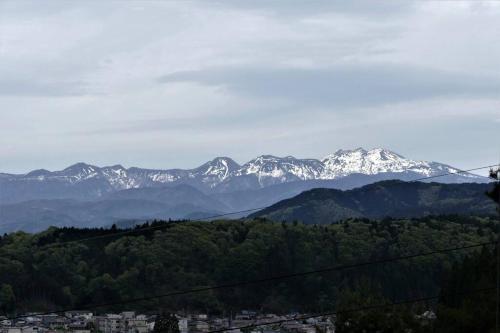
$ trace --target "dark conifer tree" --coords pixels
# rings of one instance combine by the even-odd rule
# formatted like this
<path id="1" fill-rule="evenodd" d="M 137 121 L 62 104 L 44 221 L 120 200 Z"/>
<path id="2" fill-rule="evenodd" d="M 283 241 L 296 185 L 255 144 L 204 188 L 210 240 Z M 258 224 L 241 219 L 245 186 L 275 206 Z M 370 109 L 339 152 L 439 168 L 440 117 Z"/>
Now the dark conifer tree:
<path id="1" fill-rule="evenodd" d="M 178 324 L 178 320 L 174 314 L 162 312 L 157 318 L 155 322 L 154 331 L 152 332 L 157 333 L 180 333 L 179 327 Z"/>

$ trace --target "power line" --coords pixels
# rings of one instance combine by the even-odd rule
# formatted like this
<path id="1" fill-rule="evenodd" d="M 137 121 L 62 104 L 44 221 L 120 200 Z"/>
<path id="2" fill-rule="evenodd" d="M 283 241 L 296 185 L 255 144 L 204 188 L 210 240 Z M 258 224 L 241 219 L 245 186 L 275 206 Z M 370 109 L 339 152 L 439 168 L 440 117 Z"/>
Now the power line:
<path id="1" fill-rule="evenodd" d="M 82 309 L 88 309 L 133 303 L 149 300 L 201 292 L 219 289 L 236 287 L 245 285 L 261 283 L 290 278 L 342 270 L 377 264 L 381 264 L 386 263 L 442 253 L 479 247 L 498 243 L 496 242 L 483 243 L 459 247 L 437 250 L 429 252 L 392 258 L 388 258 L 367 262 L 333 267 L 312 271 L 284 275 L 261 279 L 221 285 L 174 292 L 165 294 L 139 298 L 117 302 L 112 302 L 90 305 L 82 307 L 46 312 L 38 315 L 53 314 Z M 160 228 L 165 226 L 152 226 L 147 228 L 128 230 L 108 235 L 103 235 L 79 240 L 56 243 L 55 244 L 60 245 L 103 238 L 119 236 L 132 233 Z M 393 303 L 389 305 L 367 307 L 350 310 L 347 312 L 361 311 L 370 309 L 417 302 L 435 299 L 438 297 L 436 296 Z M 190 221 L 199 221 L 237 214 L 240 214 L 257 210 L 265 209 L 265 207 L 251 209 L 233 212 L 192 220 Z M 466 172 L 474 171 L 493 167 L 492 165 L 483 167 L 465 170 L 461 170 L 457 172 L 419 178 L 412 181 L 418 181 Z M 242 329 L 285 322 L 290 320 L 284 320 L 273 323 L 267 323 L 260 325 L 251 325 L 239 328 Z M 338 314 L 341 312 L 335 312 L 331 313 L 304 317 L 300 320 L 322 316 Z M 29 317 L 28 315 L 25 315 L 8 318 L 12 320 Z M 209 332 L 213 333 L 229 331 L 237 328 L 227 329 Z M 292 319 L 297 321 L 297 318 Z"/>
<path id="2" fill-rule="evenodd" d="M 158 229 L 165 228 L 165 224 L 160 225 L 154 225 L 147 227 L 133 229 L 120 231 L 109 234 L 90 237 L 76 240 L 72 240 L 54 243 L 45 245 L 44 248 L 59 246 L 68 244 L 73 243 L 77 243 L 106 238 L 126 235 L 138 233 L 145 232 Z M 233 215 L 242 214 L 265 209 L 271 208 L 274 204 L 273 205 L 231 212 L 204 217 L 185 221 L 190 222 L 196 222 L 214 219 Z M 492 168 L 498 165 L 490 165 L 464 170 L 459 170 L 456 172 L 450 172 L 438 175 L 423 177 L 412 180 L 407 182 L 416 182 L 441 177 L 474 171 Z"/>
<path id="3" fill-rule="evenodd" d="M 149 300 L 182 295 L 219 289 L 236 287 L 245 285 L 268 282 L 278 280 L 315 274 L 319 274 L 334 271 L 344 270 L 347 269 L 402 260 L 448 252 L 495 244 L 497 242 L 489 242 L 472 245 L 432 251 L 430 252 L 410 255 L 393 258 L 389 258 L 368 262 L 333 267 L 312 271 L 290 274 L 255 280 L 241 282 L 194 289 L 175 292 L 161 295 L 157 295 L 149 297 L 145 297 L 122 301 L 91 305 L 83 307 L 85 309 L 133 303 Z M 160 226 L 152 226 L 147 228 L 128 230 L 108 235 L 103 235 L 79 240 L 56 243 L 54 244 L 61 245 L 69 243 L 78 242 L 117 236 L 164 227 L 164 225 Z M 264 207 L 216 215 L 210 217 L 197 219 L 192 221 L 196 221 L 249 212 L 266 208 Z M 47 312 L 42 314 L 52 314 L 81 309 L 81 308 L 76 308 Z M 440 175 L 420 178 L 413 181 L 418 181 L 433 178 L 445 176 L 449 174 Z M 477 168 L 460 171 L 465 172 L 488 168 L 492 166 Z M 25 316 L 19 316 L 10 319 L 17 319 L 27 317 Z"/>
<path id="4" fill-rule="evenodd" d="M 450 172 L 442 174 L 424 177 L 415 179 L 410 181 L 411 182 L 415 182 L 425 180 L 442 177 L 450 175 L 454 175 L 464 173 L 486 169 L 487 169 L 499 166 L 500 165 L 496 164 L 494 165 L 487 166 L 463 170 L 458 170 L 455 172 Z M 474 175 L 481 177 L 490 179 L 488 178 L 490 177 L 479 175 Z"/>
<path id="5" fill-rule="evenodd" d="M 216 215 L 198 218 L 196 219 L 189 219 L 185 221 L 192 222 L 203 221 L 228 216 L 246 213 L 264 209 L 269 207 L 270 206 L 266 206 L 264 207 L 260 207 L 249 209 L 239 211 L 235 211 Z M 11 223 L 6 223 L 0 224 L 0 227 L 14 225 L 20 225 L 27 224 L 24 222 L 15 222 Z M 110 237 L 112 236 L 126 234 L 130 232 L 137 232 L 137 230 L 128 230 L 130 231 L 119 232 L 108 236 Z M 153 226 L 148 228 L 138 229 L 139 230 L 144 230 L 155 229 L 159 227 L 160 226 Z M 103 238 L 100 236 L 96 236 L 96 238 Z M 59 244 L 63 244 L 67 242 L 62 242 Z M 69 227 L 67 226 L 60 226 L 63 227 Z M 88 240 L 86 239 L 81 239 L 84 240 Z M 89 239 L 93 239 L 95 238 L 91 238 Z"/>
<path id="6" fill-rule="evenodd" d="M 110 234 L 96 236 L 84 238 L 76 240 L 72 240 L 60 242 L 55 243 L 42 246 L 42 248 L 46 247 L 50 247 L 64 245 L 71 243 L 77 243 L 106 238 L 120 236 L 158 229 L 164 228 L 169 224 L 163 224 L 159 225 L 153 225 L 148 227 L 126 230 L 121 231 Z M 256 208 L 238 211 L 227 213 L 221 214 L 195 219 L 190 220 L 186 220 L 186 222 L 196 222 L 208 220 L 237 214 L 241 214 L 254 211 L 259 210 L 265 209 L 267 207 L 260 207 Z"/>
<path id="7" fill-rule="evenodd" d="M 266 282 L 283 279 L 322 273 L 360 267 L 375 264 L 379 264 L 425 256 L 477 247 L 494 244 L 498 242 L 490 242 L 472 245 L 432 251 L 430 252 L 410 255 L 393 258 L 389 258 L 368 262 L 339 266 L 306 272 L 290 274 L 255 280 L 215 286 L 194 289 L 147 297 L 138 298 L 119 302 L 112 302 L 85 306 L 83 309 L 97 308 L 100 307 L 126 304 L 149 300 L 182 295 L 186 294 L 233 287 Z M 152 230 L 165 227 L 161 225 L 159 226 L 153 226 L 140 229 L 133 229 L 107 235 L 103 235 L 76 240 L 49 244 L 49 246 L 60 245 L 71 243 L 75 243 L 104 238 L 120 236 L 137 232 Z M 189 221 L 199 221 L 227 216 L 236 214 L 240 214 L 257 210 L 261 210 L 270 207 L 261 207 L 250 209 L 227 213 L 215 215 L 208 217 L 191 220 Z M 484 169 L 493 167 L 492 165 L 455 172 L 432 176 L 419 178 L 412 181 L 418 181 L 450 175 Z M 60 313 L 81 309 L 81 307 L 41 313 L 42 315 Z M 11 320 L 28 317 L 27 315 L 10 318 Z"/>
<path id="8" fill-rule="evenodd" d="M 299 321 L 314 318 L 330 316 L 335 316 L 341 314 L 346 314 L 379 309 L 396 306 L 412 304 L 436 300 L 437 300 L 441 297 L 437 295 L 433 296 L 419 298 L 409 299 L 401 301 L 392 302 L 388 304 L 380 304 L 337 311 L 297 317 L 262 323 L 229 328 L 210 331 L 206 333 L 219 333 L 237 330 L 242 330 L 264 326 L 277 325 L 293 321 Z M 490 288 L 484 288 L 453 294 L 456 296 L 480 293 L 496 290 L 495 286 Z"/>
<path id="9" fill-rule="evenodd" d="M 327 268 L 304 272 L 288 274 L 253 280 L 246 281 L 192 289 L 173 292 L 169 293 L 138 298 L 116 302 L 93 304 L 76 308 L 69 308 L 41 313 L 38 315 L 44 315 L 62 313 L 70 311 L 85 310 L 103 307 L 136 303 L 144 301 L 169 297 L 180 296 L 188 294 L 197 293 L 221 289 L 232 288 L 247 285 L 256 284 L 291 278 L 342 270 L 358 268 L 360 267 L 411 259 L 419 257 L 428 256 L 444 253 L 468 249 L 497 244 L 497 242 L 484 242 L 465 246 L 435 250 L 427 252 L 383 259 L 358 263 L 354 264 L 342 265 Z M 15 317 L 8 319 L 12 320 L 29 317 L 29 314 Z"/>

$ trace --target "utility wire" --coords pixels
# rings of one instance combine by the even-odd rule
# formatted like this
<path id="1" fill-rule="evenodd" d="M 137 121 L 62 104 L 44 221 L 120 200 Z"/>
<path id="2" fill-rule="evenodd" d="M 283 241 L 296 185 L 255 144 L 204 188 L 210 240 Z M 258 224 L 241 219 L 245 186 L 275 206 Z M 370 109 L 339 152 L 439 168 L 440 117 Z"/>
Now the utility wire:
<path id="1" fill-rule="evenodd" d="M 102 235 L 79 239 L 60 242 L 49 244 L 41 247 L 44 248 L 59 246 L 73 243 L 77 243 L 90 241 L 94 240 L 127 235 L 165 228 L 166 224 L 160 224 L 162 225 L 157 225 L 146 227 L 120 231 L 109 234 Z M 214 219 L 233 215 L 242 214 L 265 209 L 271 208 L 274 204 L 273 205 L 237 211 L 214 215 L 207 217 L 197 218 L 199 219 L 185 220 L 188 222 L 196 222 Z M 407 182 L 416 182 L 441 177 L 474 171 L 492 168 L 498 165 L 490 165 L 488 166 L 479 167 L 465 170 L 459 170 L 456 172 L 450 172 L 438 175 L 423 177 L 412 180 Z"/>
<path id="2" fill-rule="evenodd" d="M 464 173 L 486 169 L 488 169 L 499 166 L 500 165 L 494 164 L 496 165 L 493 165 L 481 167 L 465 170 L 458 170 L 455 172 L 450 172 L 442 174 L 424 177 L 415 179 L 410 181 L 411 182 L 415 182 L 425 180 L 442 177 L 450 175 L 454 175 Z M 488 178 L 490 177 L 479 175 L 474 175 L 481 177 L 490 179 Z"/>
<path id="3" fill-rule="evenodd" d="M 432 251 L 430 252 L 391 258 L 382 259 L 374 261 L 333 267 L 312 271 L 290 274 L 255 280 L 214 286 L 174 292 L 166 294 L 121 301 L 90 305 L 78 308 L 66 309 L 42 313 L 39 315 L 54 314 L 81 309 L 89 309 L 107 306 L 119 305 L 139 302 L 149 300 L 207 291 L 253 284 L 273 281 L 283 279 L 322 273 L 360 267 L 375 264 L 379 264 L 425 256 L 454 251 L 484 246 L 498 243 L 496 242 L 489 242 L 472 245 Z M 127 230 L 112 234 L 86 238 L 78 240 L 55 243 L 50 245 L 60 245 L 97 239 L 119 236 L 132 233 L 139 231 L 144 231 L 156 229 L 165 225 L 153 226 L 147 228 Z M 418 181 L 450 175 L 490 168 L 495 166 L 487 166 L 483 167 L 465 170 L 460 170 L 457 172 L 419 178 L 412 181 Z M 190 221 L 199 221 L 237 214 L 249 212 L 266 208 L 266 207 L 257 208 L 216 215 L 209 217 L 192 220 Z M 8 319 L 12 320 L 29 317 L 28 315 L 13 317 Z"/>
<path id="4" fill-rule="evenodd" d="M 235 211 L 221 214 L 193 219 L 187 219 L 186 222 L 193 222 L 209 220 L 222 217 L 252 212 L 257 210 L 261 210 L 270 207 L 266 206 L 264 207 L 260 207 L 249 209 L 239 211 Z M 14 225 L 22 225 L 27 223 L 21 222 L 15 222 L 9 223 L 0 224 L 0 227 Z M 128 230 L 130 231 L 119 232 L 108 236 L 110 237 L 112 236 L 126 234 L 130 232 L 137 232 L 137 230 Z M 138 229 L 141 230 L 147 230 L 159 228 L 159 226 L 153 226 L 148 228 Z M 100 235 L 95 238 L 102 238 Z M 62 242 L 59 244 L 63 244 L 67 242 Z M 60 226 L 63 227 L 69 227 L 67 226 Z M 88 239 L 82 239 L 83 241 Z M 89 239 L 94 239 L 93 237 Z"/>
<path id="5" fill-rule="evenodd" d="M 379 309 L 395 306 L 413 304 L 435 300 L 439 300 L 440 296 L 430 296 L 419 298 L 409 299 L 401 301 L 392 302 L 385 304 L 380 304 L 337 311 L 297 317 L 256 324 L 253 324 L 242 326 L 222 329 L 210 331 L 206 333 L 219 333 L 237 330 L 244 330 L 264 326 L 277 325 L 293 321 L 299 321 L 314 318 L 339 315 Z M 490 288 L 485 288 L 452 294 L 456 296 L 474 294 L 492 291 L 497 289 L 495 286 Z"/>
<path id="6" fill-rule="evenodd" d="M 122 236 L 147 231 L 164 228 L 169 224 L 163 223 L 159 225 L 153 225 L 148 227 L 132 229 L 120 231 L 108 234 L 78 239 L 79 240 L 72 240 L 54 243 L 43 246 L 41 248 L 57 246 L 64 245 L 72 243 L 77 243 L 107 238 L 112 237 Z M 204 221 L 231 215 L 240 214 L 246 213 L 267 208 L 268 207 L 260 207 L 256 208 L 238 211 L 206 217 L 195 219 L 190 220 L 186 220 L 186 222 L 195 222 Z"/>
<path id="7" fill-rule="evenodd" d="M 104 307 L 134 303 L 150 300 L 184 295 L 188 294 L 204 292 L 214 290 L 230 288 L 285 279 L 329 272 L 357 268 L 372 265 L 411 259 L 419 257 L 428 256 L 444 253 L 480 247 L 498 243 L 496 242 L 487 242 L 458 247 L 434 250 L 429 252 L 420 253 L 403 256 L 381 259 L 377 260 L 337 266 L 316 270 L 297 273 L 288 274 L 259 279 L 233 283 L 224 284 L 192 289 L 173 292 L 169 293 L 137 298 L 115 302 L 102 303 L 98 304 L 93 304 L 76 308 L 69 308 L 41 313 L 38 315 L 45 315 L 61 313 L 70 311 L 85 310 Z M 11 320 L 29 317 L 31 315 L 23 315 L 9 318 Z"/>

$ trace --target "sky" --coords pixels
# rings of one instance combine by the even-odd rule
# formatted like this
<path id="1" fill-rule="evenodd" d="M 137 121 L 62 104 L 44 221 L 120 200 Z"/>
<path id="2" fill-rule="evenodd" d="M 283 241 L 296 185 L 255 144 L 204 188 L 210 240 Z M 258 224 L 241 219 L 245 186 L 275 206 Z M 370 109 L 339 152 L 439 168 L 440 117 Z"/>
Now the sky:
<path id="1" fill-rule="evenodd" d="M 35 169 L 59 170 L 77 162 L 85 162 L 101 166 L 118 164 L 151 168 L 191 168 L 217 156 L 229 156 L 241 163 L 263 154 L 304 158 L 321 158 L 340 149 L 384 147 L 412 159 L 439 161 L 464 169 L 500 163 L 500 2 L 463 1 L 301 1 L 297 0 L 113 1 L 12 1 L 0 0 L 0 172 L 22 173 Z"/>

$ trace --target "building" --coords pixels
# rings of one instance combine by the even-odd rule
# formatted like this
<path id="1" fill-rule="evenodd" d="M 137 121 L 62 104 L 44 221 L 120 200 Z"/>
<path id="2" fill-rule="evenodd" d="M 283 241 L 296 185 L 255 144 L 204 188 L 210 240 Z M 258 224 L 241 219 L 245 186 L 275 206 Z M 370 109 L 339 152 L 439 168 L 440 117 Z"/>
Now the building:
<path id="1" fill-rule="evenodd" d="M 210 331 L 210 326 L 208 322 L 208 316 L 204 314 L 200 314 L 200 315 L 193 316 L 192 318 L 188 320 L 188 332 L 191 333 L 205 333 Z"/>
<path id="2" fill-rule="evenodd" d="M 38 333 L 43 331 L 38 327 L 36 326 L 25 326 L 21 327 L 17 326 L 18 327 L 7 327 L 0 329 L 0 332 L 3 333 Z"/>
<path id="3" fill-rule="evenodd" d="M 100 332 L 105 333 L 146 333 L 149 331 L 149 327 L 147 317 L 143 315 L 136 316 L 134 312 L 124 312 L 120 314 L 108 314 L 104 316 L 99 316 L 95 317 L 95 326 Z"/>
<path id="4" fill-rule="evenodd" d="M 188 333 L 188 319 L 186 318 L 178 318 L 178 324 L 180 333 Z"/>
<path id="5" fill-rule="evenodd" d="M 116 314 L 108 314 L 104 316 L 99 316 L 95 317 L 95 326 L 97 330 L 103 333 L 121 333 L 120 328 L 121 330 L 121 316 Z"/>

